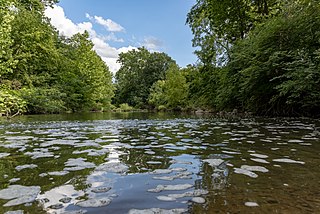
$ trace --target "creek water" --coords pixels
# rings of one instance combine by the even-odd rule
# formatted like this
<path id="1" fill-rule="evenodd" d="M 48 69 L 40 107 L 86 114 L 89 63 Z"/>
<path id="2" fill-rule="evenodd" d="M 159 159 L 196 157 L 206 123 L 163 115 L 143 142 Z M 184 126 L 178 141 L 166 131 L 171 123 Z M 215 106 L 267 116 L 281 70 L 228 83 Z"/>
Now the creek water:
<path id="1" fill-rule="evenodd" d="M 205 116 L 143 113 L 94 113 L 77 115 L 46 115 L 17 117 L 9 121 L 0 120 L 0 213 L 161 213 L 310 213 L 320 213 L 320 121 L 304 118 L 217 118 L 209 115 Z"/>

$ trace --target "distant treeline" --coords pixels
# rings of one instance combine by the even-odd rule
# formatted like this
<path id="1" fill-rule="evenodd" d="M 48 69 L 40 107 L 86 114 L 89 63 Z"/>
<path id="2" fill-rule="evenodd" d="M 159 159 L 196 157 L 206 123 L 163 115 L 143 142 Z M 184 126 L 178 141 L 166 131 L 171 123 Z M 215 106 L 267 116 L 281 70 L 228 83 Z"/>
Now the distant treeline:
<path id="1" fill-rule="evenodd" d="M 21 113 L 51 113 L 114 109 L 119 108 L 123 110 L 140 109 L 173 110 L 191 110 L 230 111 L 250 112 L 256 115 L 279 116 L 320 116 L 320 3 L 316 0 L 256 0 L 252 1 L 236 0 L 198 0 L 187 15 L 187 22 L 194 35 L 193 44 L 197 49 L 198 62 L 181 69 L 172 58 L 165 53 L 151 52 L 143 47 L 120 54 L 118 61 L 122 66 L 113 79 L 109 69 L 93 49 L 93 45 L 87 32 L 75 35 L 71 38 L 63 38 L 50 24 L 49 20 L 44 15 L 44 8 L 57 2 L 34 0 L 27 1 L 19 0 L 2 0 L 0 4 L 0 47 L 0 112 L 10 115 Z"/>

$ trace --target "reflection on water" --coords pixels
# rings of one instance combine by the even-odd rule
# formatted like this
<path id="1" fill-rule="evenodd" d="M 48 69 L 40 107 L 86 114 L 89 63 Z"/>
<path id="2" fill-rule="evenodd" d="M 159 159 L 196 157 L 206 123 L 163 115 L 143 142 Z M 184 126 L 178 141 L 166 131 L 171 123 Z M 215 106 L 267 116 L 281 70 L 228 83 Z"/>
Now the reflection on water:
<path id="1" fill-rule="evenodd" d="M 168 114 L 117 114 L 58 115 L 44 116 L 28 116 L 16 118 L 12 121 L 0 121 L 0 213 L 12 211 L 16 213 L 228 213 L 311 213 L 320 212 L 320 163 L 319 124 L 318 120 L 300 119 L 263 119 L 259 118 L 243 119 L 227 119 Z"/>

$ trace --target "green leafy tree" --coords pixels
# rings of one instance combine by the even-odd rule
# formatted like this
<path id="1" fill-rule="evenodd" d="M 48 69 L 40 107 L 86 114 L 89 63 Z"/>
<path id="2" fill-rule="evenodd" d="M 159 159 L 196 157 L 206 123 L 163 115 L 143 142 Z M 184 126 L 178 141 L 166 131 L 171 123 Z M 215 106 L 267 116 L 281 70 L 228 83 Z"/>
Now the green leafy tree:
<path id="1" fill-rule="evenodd" d="M 171 65 L 167 72 L 166 71 L 166 76 L 165 80 L 159 80 L 152 86 L 150 95 L 149 96 L 149 103 L 155 106 L 159 109 L 163 107 L 170 109 L 180 109 L 186 107 L 189 87 L 186 80 L 185 73 L 176 65 Z"/>
<path id="2" fill-rule="evenodd" d="M 287 6 L 282 15 L 269 20 L 262 26 L 252 31 L 247 38 L 234 46 L 226 74 L 231 81 L 227 82 L 222 89 L 229 88 L 233 88 L 232 97 L 238 99 L 236 103 L 244 109 L 259 114 L 275 115 L 310 114 L 314 115 L 319 113 L 319 72 L 320 28 L 320 7 L 317 2 L 309 1 L 308 4 L 296 2 Z"/>
<path id="3" fill-rule="evenodd" d="M 116 93 L 115 102 L 118 104 L 127 103 L 131 106 L 139 107 L 139 108 L 148 106 L 148 98 L 150 93 L 150 89 L 153 84 L 159 80 L 163 80 L 165 78 L 165 74 L 171 64 L 175 64 L 174 60 L 171 59 L 167 54 L 155 52 L 153 54 L 143 47 L 136 50 L 132 50 L 126 53 L 121 53 L 117 62 L 121 63 L 121 68 L 116 74 L 115 78 L 116 78 L 117 89 Z"/>
<path id="4" fill-rule="evenodd" d="M 0 116 L 3 115 L 4 115 L 7 117 L 13 117 L 20 114 L 24 113 L 26 110 L 26 101 L 22 99 L 16 91 L 9 90 L 2 87 L 1 86 L 0 95 Z"/>
<path id="5" fill-rule="evenodd" d="M 14 13 L 11 8 L 13 6 L 12 2 L 7 0 L 4 0 L 0 2 L 0 79 L 3 74 L 11 73 L 16 64 L 16 60 L 13 58 L 12 51 L 11 47 L 13 43 L 12 35 L 12 21 L 13 23 L 15 17 Z"/>
<path id="6" fill-rule="evenodd" d="M 5 76 L 6 79 L 11 80 L 19 80 L 22 86 L 33 87 L 31 86 L 39 87 L 51 85 L 58 70 L 57 65 L 59 64 L 57 60 L 58 59 L 56 43 L 58 37 L 57 33 L 47 20 L 43 16 L 42 14 L 35 11 L 29 11 L 23 8 L 19 8 L 15 15 L 15 19 L 12 23 L 12 37 L 13 41 L 11 48 L 14 60 L 17 62 L 13 72 Z"/>
<path id="7" fill-rule="evenodd" d="M 93 44 L 89 39 L 88 31 L 82 34 L 76 34 L 69 40 L 63 42 L 60 46 L 60 51 L 62 59 L 65 59 L 61 66 L 63 71 L 59 78 L 59 86 L 63 92 L 67 94 L 65 102 L 68 109 L 75 111 L 88 110 L 103 110 L 103 108 L 109 108 L 111 104 L 111 99 L 114 94 L 113 92 L 112 75 L 105 63 L 102 60 L 93 49 Z"/>
<path id="8" fill-rule="evenodd" d="M 166 74 L 166 80 L 164 88 L 165 88 L 165 95 L 167 103 L 168 108 L 180 108 L 185 106 L 186 104 L 187 99 L 188 95 L 188 85 L 186 81 L 186 78 L 177 65 L 172 65 L 169 69 Z"/>
<path id="9" fill-rule="evenodd" d="M 148 101 L 150 105 L 152 105 L 159 109 L 163 106 L 164 107 L 166 106 L 167 102 L 164 89 L 165 87 L 166 81 L 164 80 L 158 80 L 158 81 L 154 83 L 150 90 L 150 93 Z"/>
<path id="10" fill-rule="evenodd" d="M 229 51 L 232 46 L 237 40 L 245 38 L 248 33 L 256 24 L 261 22 L 265 18 L 271 16 L 279 11 L 279 5 L 281 1 L 271 0 L 223 0 L 225 1 L 217 0 L 197 0 L 196 3 L 188 14 L 187 19 L 187 23 L 190 27 L 194 35 L 193 44 L 196 47 L 200 47 L 200 50 L 197 50 L 196 53 L 201 61 L 206 64 L 224 64 L 229 57 Z"/>

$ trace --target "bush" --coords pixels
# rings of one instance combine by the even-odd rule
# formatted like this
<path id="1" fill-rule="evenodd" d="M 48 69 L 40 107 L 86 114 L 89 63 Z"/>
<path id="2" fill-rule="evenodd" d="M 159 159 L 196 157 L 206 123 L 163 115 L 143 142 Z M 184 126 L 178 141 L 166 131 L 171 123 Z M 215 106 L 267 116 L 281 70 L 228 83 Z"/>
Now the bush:
<path id="1" fill-rule="evenodd" d="M 25 88 L 21 90 L 21 94 L 22 98 L 26 101 L 28 113 L 35 114 L 39 114 L 48 113 L 52 114 L 55 113 L 59 113 L 67 111 L 63 101 L 63 96 L 64 98 L 65 94 L 60 92 L 58 89 L 54 88 L 47 89 L 47 88 Z"/>
<path id="2" fill-rule="evenodd" d="M 134 108 L 130 106 L 126 103 L 122 103 L 124 104 L 120 104 L 119 109 L 120 107 L 120 111 L 132 111 L 133 109 Z"/>
<path id="3" fill-rule="evenodd" d="M 1 89 L 0 92 L 0 116 L 3 115 L 8 116 L 6 117 L 11 117 L 24 113 L 26 110 L 26 101 L 24 100 L 20 97 L 19 96 L 18 92 L 13 90 L 9 90 Z"/>

